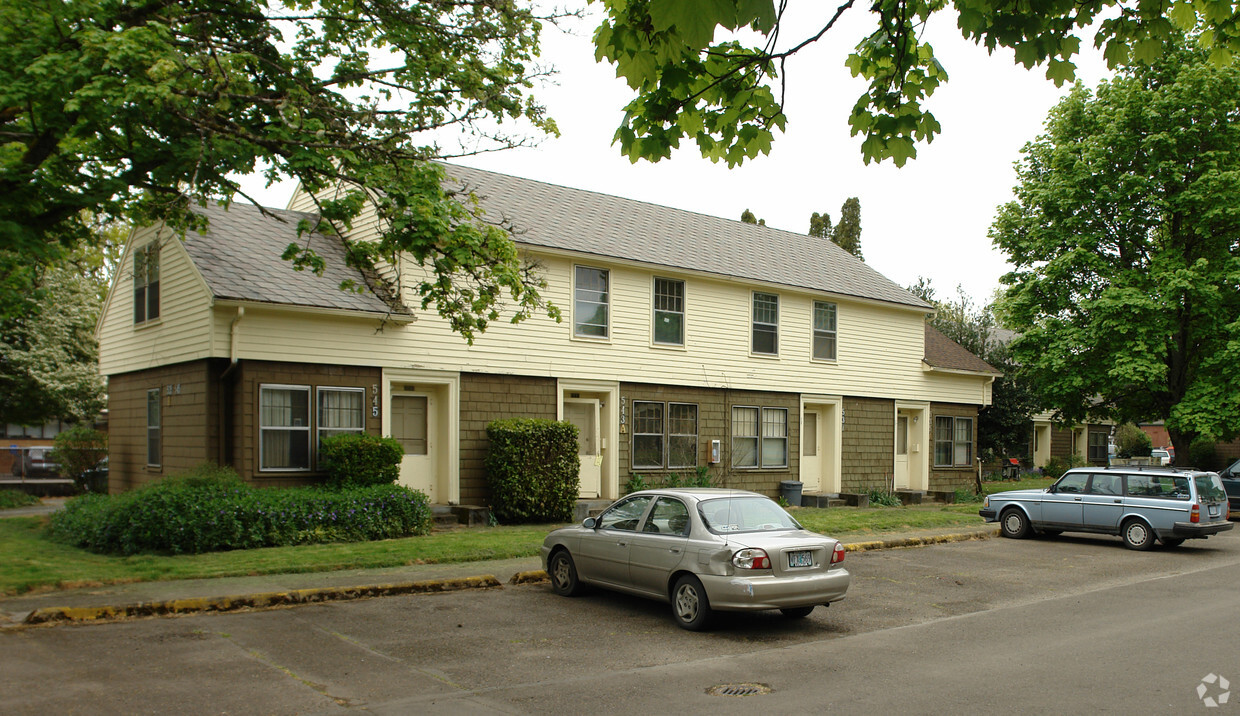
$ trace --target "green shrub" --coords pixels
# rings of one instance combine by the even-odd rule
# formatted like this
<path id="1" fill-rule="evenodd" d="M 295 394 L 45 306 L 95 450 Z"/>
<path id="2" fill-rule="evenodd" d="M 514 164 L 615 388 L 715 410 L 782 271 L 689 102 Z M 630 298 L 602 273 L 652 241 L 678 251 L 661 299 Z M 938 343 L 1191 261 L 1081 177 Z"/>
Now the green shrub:
<path id="1" fill-rule="evenodd" d="M 958 504 L 977 503 L 983 501 L 984 495 L 969 488 L 956 488 L 954 491 L 953 502 Z"/>
<path id="2" fill-rule="evenodd" d="M 1051 458 L 1043 468 L 1043 476 L 1057 481 L 1070 468 L 1087 466 L 1088 462 L 1083 458 L 1078 455 L 1072 455 L 1067 461 L 1056 457 Z"/>
<path id="3" fill-rule="evenodd" d="M 52 538 L 100 553 L 132 554 L 150 552 L 178 554 L 330 542 L 363 541 L 429 534 L 433 517 L 425 494 L 395 485 L 328 489 L 320 488 L 258 489 L 226 479 L 172 479 L 114 496 L 90 494 L 72 499 L 49 519 Z"/>
<path id="4" fill-rule="evenodd" d="M 237 472 L 229 466 L 221 466 L 209 461 L 198 464 L 183 472 L 170 475 L 162 480 L 159 484 L 165 487 L 177 486 L 195 488 L 203 487 L 224 488 L 243 486 L 243 482 Z"/>
<path id="5" fill-rule="evenodd" d="M 376 436 L 362 433 L 343 433 L 323 439 L 319 453 L 319 465 L 327 474 L 327 485 L 336 487 L 394 484 L 398 480 L 400 465 L 404 452 L 400 443 L 393 438 Z"/>
<path id="6" fill-rule="evenodd" d="M 4 489 L 0 491 L 0 509 L 6 509 L 29 506 L 40 503 L 39 497 L 21 491 Z"/>
<path id="7" fill-rule="evenodd" d="M 577 428 L 570 423 L 538 419 L 519 418 L 493 421 L 486 427 L 491 449 L 485 461 L 493 511 L 500 523 L 509 524 L 570 521 L 579 491 L 580 460 L 578 455 Z"/>
<path id="8" fill-rule="evenodd" d="M 1116 447 L 1116 456 L 1121 458 L 1140 457 L 1149 457 L 1152 449 L 1152 442 L 1149 436 L 1134 424 L 1128 423 L 1120 426 L 1116 429 L 1115 441 Z"/>
<path id="9" fill-rule="evenodd" d="M 639 491 L 649 489 L 649 486 L 642 475 L 638 474 L 632 474 L 624 485 L 624 493 L 628 494 Z"/>
<path id="10" fill-rule="evenodd" d="M 894 493 L 882 488 L 870 488 L 868 492 L 869 504 L 873 506 L 899 507 L 903 504 L 899 496 Z"/>
<path id="11" fill-rule="evenodd" d="M 108 434 L 81 424 L 70 427 L 56 435 L 53 442 L 54 448 L 51 459 L 57 463 L 59 474 L 63 477 L 73 479 L 79 490 L 89 491 L 88 477 L 108 454 Z"/>
<path id="12" fill-rule="evenodd" d="M 1187 465 L 1205 470 L 1216 471 L 1224 467 L 1218 457 L 1215 447 L 1215 440 L 1208 437 L 1201 437 L 1191 443 L 1189 450 L 1189 460 Z"/>

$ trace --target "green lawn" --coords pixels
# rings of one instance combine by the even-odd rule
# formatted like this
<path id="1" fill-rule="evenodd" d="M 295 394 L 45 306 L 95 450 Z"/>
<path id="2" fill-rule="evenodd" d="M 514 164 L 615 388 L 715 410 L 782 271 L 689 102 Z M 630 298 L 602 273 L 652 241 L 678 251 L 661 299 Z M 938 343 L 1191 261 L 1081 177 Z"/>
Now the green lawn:
<path id="1" fill-rule="evenodd" d="M 414 564 L 459 562 L 536 556 L 544 536 L 555 525 L 509 526 L 452 530 L 424 536 L 373 542 L 326 544 L 189 555 L 145 555 L 123 556 L 100 555 L 49 540 L 44 533 L 45 517 L 16 517 L 0 520 L 0 594 L 11 595 L 30 591 L 111 583 L 338 570 L 342 569 L 391 567 Z M 879 535 L 897 530 L 979 526 L 978 503 L 899 508 L 800 508 L 792 512 L 808 529 L 834 536 Z"/>

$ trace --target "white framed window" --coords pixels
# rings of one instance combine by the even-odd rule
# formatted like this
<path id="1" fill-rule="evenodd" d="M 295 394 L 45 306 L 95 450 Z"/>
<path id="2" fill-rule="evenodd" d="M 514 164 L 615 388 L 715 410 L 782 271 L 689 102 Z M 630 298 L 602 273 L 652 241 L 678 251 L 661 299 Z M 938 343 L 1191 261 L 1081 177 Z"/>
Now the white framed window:
<path id="1" fill-rule="evenodd" d="M 260 471 L 310 470 L 310 387 L 290 385 L 260 385 L 259 423 L 260 427 Z"/>
<path id="2" fill-rule="evenodd" d="M 653 340 L 654 344 L 684 346 L 685 316 L 685 281 L 656 277 L 654 281 L 653 296 Z"/>
<path id="3" fill-rule="evenodd" d="M 658 469 L 664 467 L 664 404 L 660 402 L 642 401 L 633 401 L 632 434 L 632 465 L 633 469 Z"/>
<path id="4" fill-rule="evenodd" d="M 752 298 L 752 333 L 751 352 L 755 354 L 772 355 L 778 355 L 779 296 L 775 294 L 759 292 L 754 292 Z"/>
<path id="5" fill-rule="evenodd" d="M 837 353 L 837 309 L 836 304 L 819 301 L 813 301 L 813 359 L 836 361 Z"/>
<path id="6" fill-rule="evenodd" d="M 972 466 L 973 440 L 973 419 L 964 417 L 936 416 L 935 421 L 935 448 L 934 459 L 936 467 L 968 467 Z"/>
<path id="7" fill-rule="evenodd" d="M 668 403 L 668 468 L 687 468 L 696 467 L 698 463 L 698 408 L 697 404 L 677 403 Z"/>
<path id="8" fill-rule="evenodd" d="M 318 416 L 316 445 L 321 445 L 324 438 L 345 433 L 363 433 L 365 428 L 365 415 L 364 410 L 365 388 L 318 387 L 317 392 Z"/>
<path id="9" fill-rule="evenodd" d="M 788 463 L 788 410 L 784 408 L 766 408 L 746 406 L 732 406 L 732 466 L 742 468 L 773 468 L 786 467 Z"/>
<path id="10" fill-rule="evenodd" d="M 609 270 L 580 266 L 574 266 L 574 308 L 573 313 L 574 335 L 578 337 L 609 338 L 609 313 L 610 303 Z"/>
<path id="11" fill-rule="evenodd" d="M 148 466 L 156 467 L 161 466 L 162 450 L 161 407 L 160 388 L 146 390 L 146 448 L 147 456 L 146 461 Z"/>
<path id="12" fill-rule="evenodd" d="M 158 318 L 160 311 L 160 255 L 158 241 L 153 241 L 134 251 L 133 270 L 134 317 L 134 324 L 140 324 Z"/>

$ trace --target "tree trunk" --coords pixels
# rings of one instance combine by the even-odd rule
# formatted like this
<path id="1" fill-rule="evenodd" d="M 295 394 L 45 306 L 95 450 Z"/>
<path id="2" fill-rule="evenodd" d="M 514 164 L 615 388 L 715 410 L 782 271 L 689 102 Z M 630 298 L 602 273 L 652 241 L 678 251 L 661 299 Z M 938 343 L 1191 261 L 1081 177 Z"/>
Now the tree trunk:
<path id="1" fill-rule="evenodd" d="M 1168 432 L 1174 451 L 1171 464 L 1177 466 L 1191 466 L 1190 449 L 1192 443 L 1200 436 L 1196 431 L 1190 431 L 1168 428 Z"/>

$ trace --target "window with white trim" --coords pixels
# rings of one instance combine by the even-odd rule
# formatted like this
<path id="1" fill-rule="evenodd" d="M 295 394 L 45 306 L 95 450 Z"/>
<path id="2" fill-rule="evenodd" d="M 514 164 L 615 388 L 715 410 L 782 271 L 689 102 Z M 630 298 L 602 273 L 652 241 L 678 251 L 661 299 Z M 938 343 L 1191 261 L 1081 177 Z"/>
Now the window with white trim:
<path id="1" fill-rule="evenodd" d="M 664 467 L 664 404 L 660 402 L 634 401 L 632 421 L 632 468 L 637 469 L 657 469 Z"/>
<path id="2" fill-rule="evenodd" d="M 733 406 L 732 411 L 732 466 L 742 468 L 771 468 L 788 467 L 788 410 L 783 408 L 766 408 L 743 406 Z"/>
<path id="3" fill-rule="evenodd" d="M 609 280 L 609 270 L 575 265 L 574 298 L 573 320 L 574 324 L 574 335 L 579 337 L 602 338 L 609 338 L 609 307 L 610 303 Z"/>
<path id="4" fill-rule="evenodd" d="M 134 323 L 139 324 L 157 318 L 160 313 L 160 255 L 158 241 L 153 241 L 134 251 L 133 271 Z"/>
<path id="5" fill-rule="evenodd" d="M 837 349 L 837 309 L 835 304 L 821 301 L 813 301 L 813 358 L 817 360 L 835 360 Z"/>
<path id="6" fill-rule="evenodd" d="M 697 404 L 675 403 L 668 403 L 668 468 L 689 468 L 698 466 L 698 408 Z"/>
<path id="7" fill-rule="evenodd" d="M 147 465 L 154 467 L 161 466 L 162 448 L 161 407 L 160 388 L 148 390 L 146 394 L 146 437 Z"/>
<path id="8" fill-rule="evenodd" d="M 656 277 L 654 281 L 653 298 L 653 340 L 655 344 L 684 346 L 685 309 L 685 281 L 660 278 Z"/>
<path id="9" fill-rule="evenodd" d="M 362 434 L 365 428 L 364 415 L 365 389 L 361 388 L 320 387 L 317 391 L 318 412 L 317 431 L 318 438 L 316 444 L 321 445 L 323 438 L 346 433 Z"/>
<path id="10" fill-rule="evenodd" d="M 973 419 L 964 417 L 935 416 L 935 446 L 934 459 L 936 467 L 971 467 L 973 450 Z"/>
<path id="11" fill-rule="evenodd" d="M 779 297 L 775 294 L 754 292 L 752 299 L 752 333 L 751 352 L 757 354 L 778 355 L 778 339 Z"/>
<path id="12" fill-rule="evenodd" d="M 262 385 L 260 389 L 260 470 L 271 471 L 309 470 L 311 453 L 310 436 L 310 386 Z"/>

